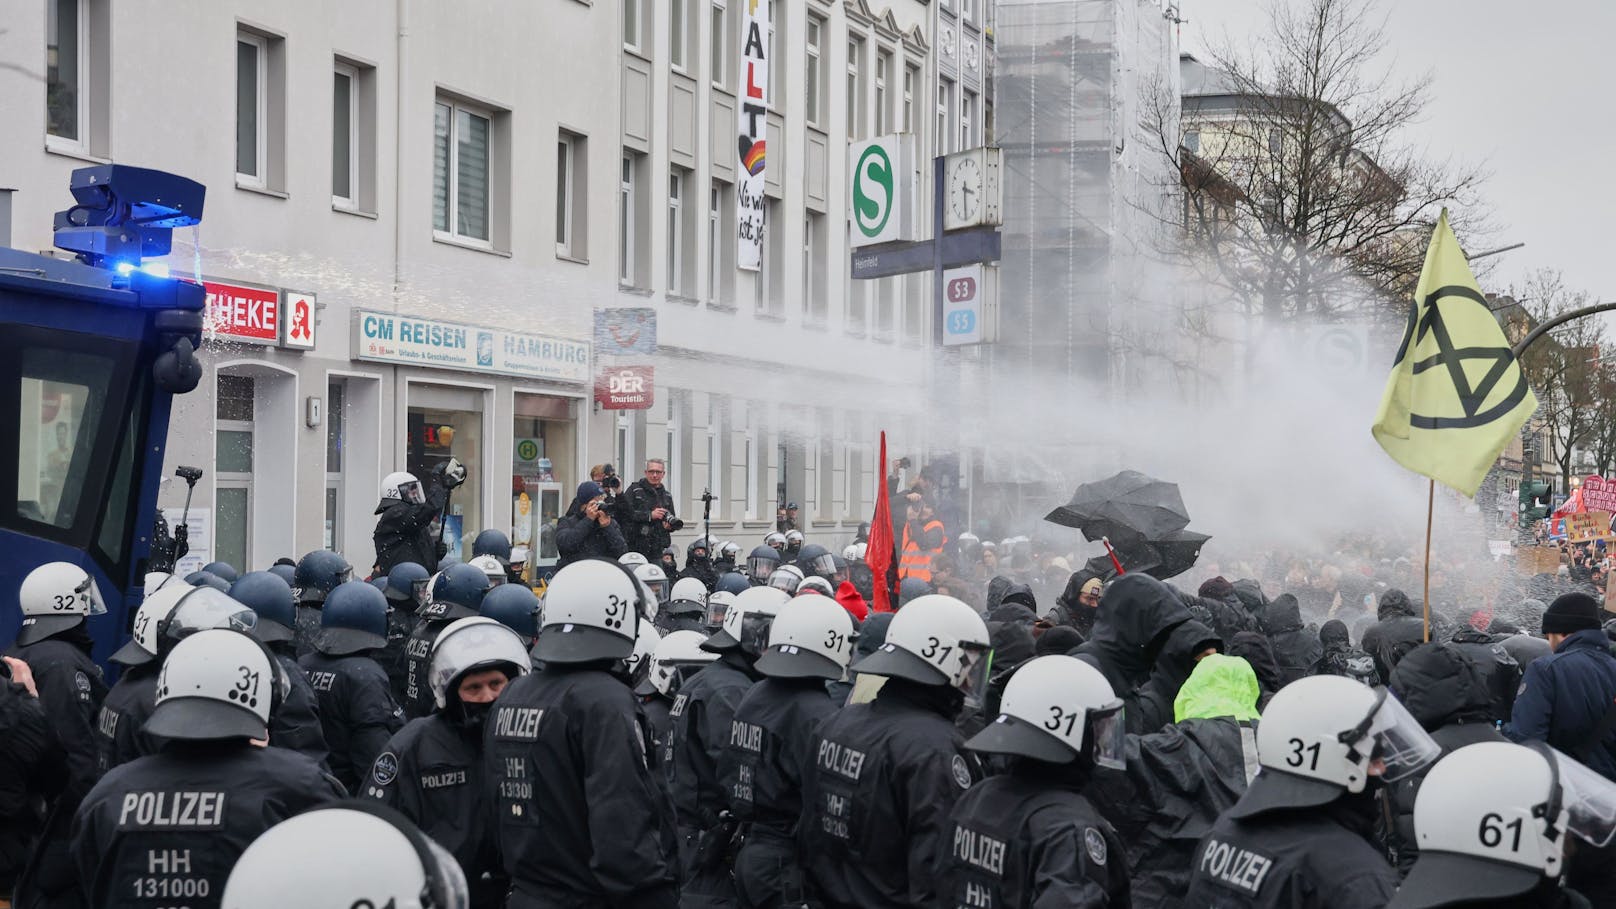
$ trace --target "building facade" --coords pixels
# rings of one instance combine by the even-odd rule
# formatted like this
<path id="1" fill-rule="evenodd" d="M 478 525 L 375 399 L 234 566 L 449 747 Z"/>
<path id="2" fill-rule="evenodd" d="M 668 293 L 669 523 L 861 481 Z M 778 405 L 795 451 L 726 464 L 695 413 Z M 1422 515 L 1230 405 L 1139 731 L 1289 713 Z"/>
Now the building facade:
<path id="1" fill-rule="evenodd" d="M 773 0 L 762 269 L 736 267 L 737 105 L 746 92 L 742 0 L 562 0 L 445 4 L 408 0 L 320 3 L 40 1 L 14 11 L 0 42 L 0 113 L 13 127 L 0 142 L 0 171 L 11 186 L 11 245 L 49 250 L 51 213 L 67 206 L 71 170 L 106 161 L 171 170 L 209 188 L 202 226 L 176 232 L 171 272 L 210 284 L 210 333 L 201 388 L 177 401 L 167 465 L 205 468 L 191 500 L 194 555 L 253 568 L 328 545 L 368 569 L 380 478 L 399 468 L 423 474 L 452 455 L 468 466 L 468 482 L 451 497 L 448 533 L 466 542 L 490 526 L 533 548 L 537 566 L 555 558 L 544 531 L 594 463 L 615 463 L 631 482 L 647 457 L 665 458 L 687 541 L 701 526 L 703 490 L 713 492 L 712 535 L 749 543 L 774 527 L 778 507 L 795 502 L 809 538 L 840 544 L 869 513 L 882 470 L 874 441 L 886 429 L 893 456 L 923 451 L 932 356 L 929 275 L 852 282 L 848 276 L 847 143 L 896 131 L 916 134 L 920 158 L 983 141 L 989 119 L 990 0 Z M 605 365 L 592 336 L 596 309 L 653 309 L 658 347 L 635 365 L 655 370 L 650 407 L 604 411 L 595 401 L 594 382 Z M 183 481 L 168 479 L 160 502 L 175 514 L 187 498 Z"/>

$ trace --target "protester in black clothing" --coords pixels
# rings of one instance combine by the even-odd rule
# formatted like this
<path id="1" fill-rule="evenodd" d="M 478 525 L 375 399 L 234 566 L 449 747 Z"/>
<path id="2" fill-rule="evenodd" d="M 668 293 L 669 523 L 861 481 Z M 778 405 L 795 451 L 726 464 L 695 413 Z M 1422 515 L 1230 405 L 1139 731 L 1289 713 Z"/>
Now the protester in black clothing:
<path id="1" fill-rule="evenodd" d="M 665 462 L 659 459 L 647 460 L 644 478 L 630 485 L 619 498 L 615 510 L 617 520 L 622 526 L 628 549 L 644 555 L 648 561 L 655 563 L 669 545 L 671 533 L 683 528 L 683 522 L 676 517 L 673 496 L 663 484 L 666 472 Z"/>
<path id="2" fill-rule="evenodd" d="M 1322 626 L 1319 632 L 1321 655 L 1311 674 L 1320 675 L 1336 675 L 1354 679 L 1368 685 L 1378 684 L 1378 674 L 1372 658 L 1365 652 L 1351 645 L 1349 632 L 1345 623 L 1338 619 L 1331 619 Z"/>
<path id="3" fill-rule="evenodd" d="M 27 662 L 6 656 L 0 663 L 0 741 L 6 743 L 0 749 L 0 900 L 8 898 L 27 861 L 30 851 L 45 825 L 45 809 L 67 783 L 65 757 L 43 703 L 39 700 Z"/>
<path id="4" fill-rule="evenodd" d="M 556 539 L 559 556 L 558 568 L 584 559 L 599 558 L 615 560 L 628 550 L 622 529 L 604 503 L 604 494 L 599 485 L 592 481 L 585 481 L 579 485 L 576 495 L 567 512 L 558 522 Z"/>
<path id="5" fill-rule="evenodd" d="M 1266 606 L 1261 630 L 1269 637 L 1279 669 L 1282 686 L 1310 674 L 1323 653 L 1323 647 L 1315 628 L 1303 624 L 1298 600 L 1290 594 L 1282 594 Z"/>
<path id="6" fill-rule="evenodd" d="M 1379 599 L 1378 621 L 1364 633 L 1360 642 L 1362 649 L 1374 659 L 1381 684 L 1388 683 L 1397 660 L 1425 640 L 1425 626 L 1421 607 L 1400 590 L 1393 588 L 1384 592 Z M 1433 629 L 1432 639 L 1438 639 Z"/>

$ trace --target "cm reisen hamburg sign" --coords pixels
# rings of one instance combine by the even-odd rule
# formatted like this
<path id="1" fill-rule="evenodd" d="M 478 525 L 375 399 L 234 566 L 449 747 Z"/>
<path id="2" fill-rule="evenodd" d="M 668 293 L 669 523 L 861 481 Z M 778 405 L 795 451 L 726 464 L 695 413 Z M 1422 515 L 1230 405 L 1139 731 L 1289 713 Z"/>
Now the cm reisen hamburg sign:
<path id="1" fill-rule="evenodd" d="M 589 342 L 382 313 L 357 311 L 354 359 L 585 383 L 591 381 Z"/>

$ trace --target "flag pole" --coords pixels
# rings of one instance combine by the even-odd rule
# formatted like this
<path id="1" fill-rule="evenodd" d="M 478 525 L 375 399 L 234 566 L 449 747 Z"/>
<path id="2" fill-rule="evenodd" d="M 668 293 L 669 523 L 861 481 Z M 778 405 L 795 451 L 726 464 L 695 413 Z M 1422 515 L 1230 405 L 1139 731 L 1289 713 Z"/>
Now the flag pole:
<path id="1" fill-rule="evenodd" d="M 1434 511 L 1434 490 L 1435 480 L 1429 480 L 1427 527 L 1425 543 L 1424 572 L 1423 617 L 1423 640 L 1428 643 L 1430 639 L 1430 573 L 1432 530 Z"/>

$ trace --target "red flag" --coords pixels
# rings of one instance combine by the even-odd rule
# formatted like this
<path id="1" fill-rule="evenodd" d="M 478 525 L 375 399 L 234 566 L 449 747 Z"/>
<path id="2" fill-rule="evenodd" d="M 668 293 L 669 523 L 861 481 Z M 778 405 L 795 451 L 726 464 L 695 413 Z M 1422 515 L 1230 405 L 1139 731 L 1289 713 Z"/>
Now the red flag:
<path id="1" fill-rule="evenodd" d="M 866 553 L 866 562 L 874 576 L 874 600 L 871 608 L 877 612 L 892 612 L 888 578 L 893 562 L 895 548 L 889 499 L 886 480 L 887 458 L 886 437 L 884 431 L 880 435 L 880 458 L 877 464 L 878 490 Z"/>

